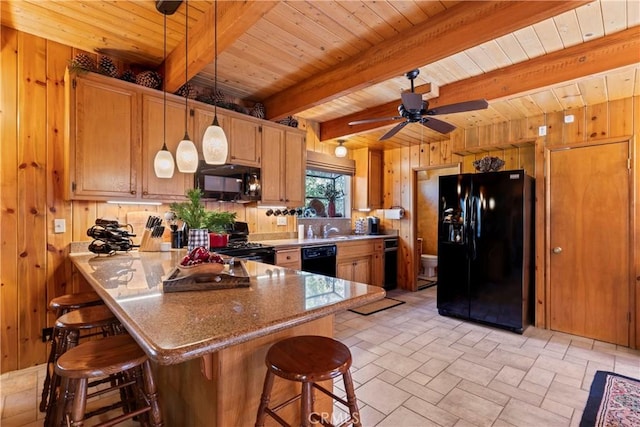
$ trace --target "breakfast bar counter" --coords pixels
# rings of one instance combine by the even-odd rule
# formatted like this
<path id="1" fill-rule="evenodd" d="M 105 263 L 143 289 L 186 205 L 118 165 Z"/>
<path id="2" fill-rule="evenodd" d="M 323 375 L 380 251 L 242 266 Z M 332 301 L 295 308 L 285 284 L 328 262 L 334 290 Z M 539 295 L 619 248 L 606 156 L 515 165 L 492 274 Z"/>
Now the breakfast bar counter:
<path id="1" fill-rule="evenodd" d="M 243 261 L 250 278 L 248 287 L 163 293 L 163 280 L 174 270 L 187 251 L 173 250 L 169 252 L 129 252 L 109 256 L 81 253 L 70 255 L 74 267 L 90 284 L 155 364 L 161 402 L 167 425 L 194 425 L 242 426 L 253 424 L 265 372 L 264 357 L 268 348 L 276 341 L 294 335 L 314 335 L 333 336 L 333 314 L 383 298 L 385 291 L 378 287 L 250 261 Z M 293 393 L 292 385 L 284 382 L 275 386 L 274 397 Z"/>

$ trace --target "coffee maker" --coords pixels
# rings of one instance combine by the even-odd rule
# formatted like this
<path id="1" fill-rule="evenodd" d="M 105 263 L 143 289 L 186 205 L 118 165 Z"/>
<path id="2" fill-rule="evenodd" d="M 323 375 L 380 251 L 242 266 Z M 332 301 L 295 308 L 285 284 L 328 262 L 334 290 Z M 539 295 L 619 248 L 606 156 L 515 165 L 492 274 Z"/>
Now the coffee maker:
<path id="1" fill-rule="evenodd" d="M 373 216 L 369 216 L 368 218 L 367 216 L 368 224 L 368 234 L 371 235 L 376 235 L 380 233 L 380 221 L 378 217 Z"/>

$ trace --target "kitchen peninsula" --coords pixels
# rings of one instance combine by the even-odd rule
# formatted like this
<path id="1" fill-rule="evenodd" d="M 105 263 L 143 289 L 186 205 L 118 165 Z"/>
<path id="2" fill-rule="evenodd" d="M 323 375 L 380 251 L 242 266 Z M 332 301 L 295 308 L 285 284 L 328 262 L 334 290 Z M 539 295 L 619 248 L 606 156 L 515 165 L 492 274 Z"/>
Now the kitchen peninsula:
<path id="1" fill-rule="evenodd" d="M 162 281 L 180 261 L 185 251 L 174 250 L 170 252 L 120 253 L 110 257 L 81 252 L 70 256 L 74 267 L 96 291 L 155 364 L 165 425 L 198 426 L 253 426 L 265 371 L 264 356 L 272 343 L 289 336 L 309 334 L 333 336 L 333 314 L 383 298 L 385 292 L 379 287 L 248 261 L 244 263 L 250 276 L 250 287 L 203 291 L 163 293 Z M 293 383 L 276 383 L 274 399 L 293 392 Z M 325 401 L 318 404 L 330 411 L 332 405 Z"/>

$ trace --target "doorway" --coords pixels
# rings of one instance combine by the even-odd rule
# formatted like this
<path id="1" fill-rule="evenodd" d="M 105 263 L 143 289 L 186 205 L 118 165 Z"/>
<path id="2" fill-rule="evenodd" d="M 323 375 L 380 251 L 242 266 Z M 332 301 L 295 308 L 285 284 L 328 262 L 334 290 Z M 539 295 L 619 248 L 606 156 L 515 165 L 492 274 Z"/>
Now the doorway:
<path id="1" fill-rule="evenodd" d="M 439 177 L 446 175 L 457 175 L 460 170 L 459 165 L 436 167 L 416 171 L 416 213 L 416 227 L 418 263 L 417 288 L 424 288 L 437 283 L 437 259 L 438 237 L 438 224 L 439 196 L 438 191 Z"/>
<path id="2" fill-rule="evenodd" d="M 549 236 L 548 259 L 549 273 L 547 287 L 549 298 L 549 321 L 550 329 L 569 333 L 625 346 L 629 346 L 630 318 L 630 214 L 631 175 L 629 171 L 629 141 L 568 148 L 551 149 L 548 153 L 549 168 L 548 181 Z"/>

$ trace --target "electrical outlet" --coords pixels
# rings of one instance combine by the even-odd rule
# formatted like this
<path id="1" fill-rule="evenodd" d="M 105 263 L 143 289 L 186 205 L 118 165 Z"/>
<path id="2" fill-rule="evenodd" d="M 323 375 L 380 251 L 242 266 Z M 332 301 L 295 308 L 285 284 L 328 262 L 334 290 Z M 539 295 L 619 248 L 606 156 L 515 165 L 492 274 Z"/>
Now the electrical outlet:
<path id="1" fill-rule="evenodd" d="M 574 121 L 574 115 L 565 115 L 564 118 L 564 123 L 573 123 Z"/>
<path id="2" fill-rule="evenodd" d="M 64 233 L 66 230 L 66 223 L 65 219 L 54 219 L 54 233 Z"/>
<path id="3" fill-rule="evenodd" d="M 539 129 L 539 136 L 546 136 L 547 132 L 546 133 L 547 129 L 546 126 L 540 126 Z"/>
<path id="4" fill-rule="evenodd" d="M 277 225 L 280 226 L 286 226 L 287 224 L 287 218 L 285 217 L 277 217 Z"/>
<path id="5" fill-rule="evenodd" d="M 47 327 L 49 328 L 43 328 L 42 331 L 42 342 L 45 343 L 51 340 L 52 338 L 53 332 L 53 328 L 51 327 Z"/>

